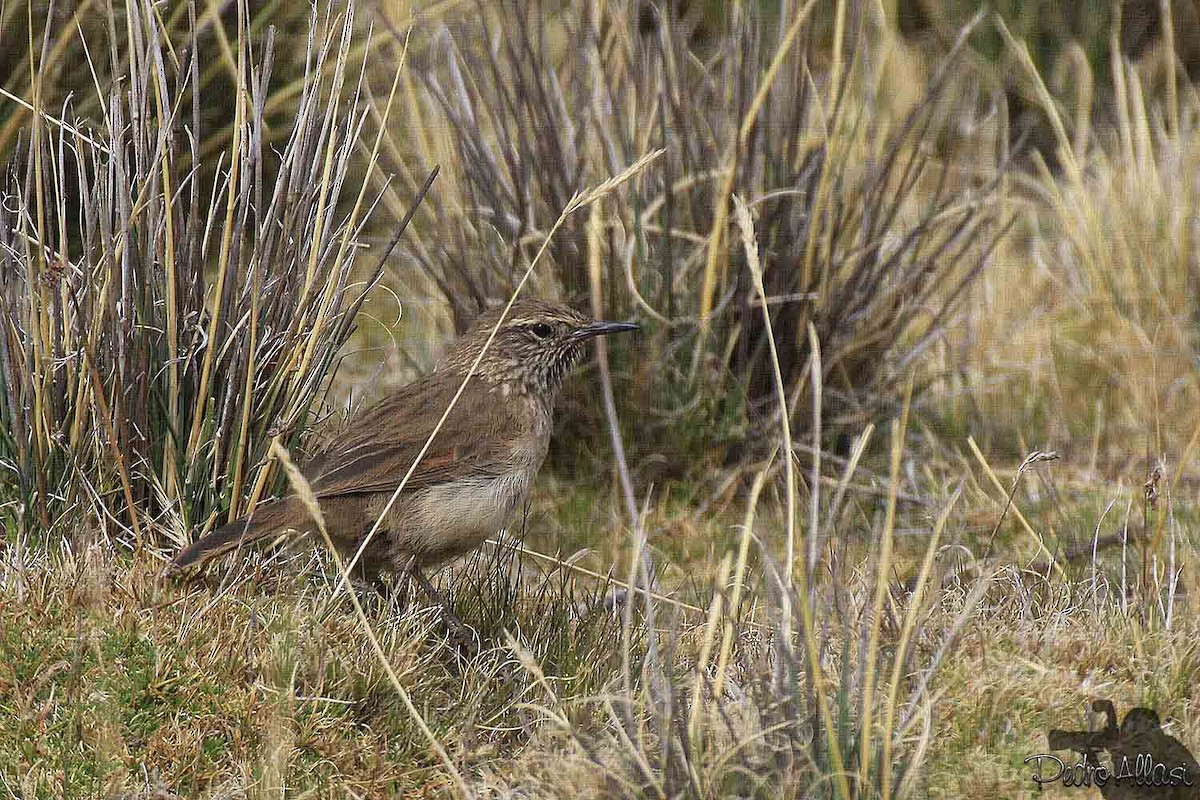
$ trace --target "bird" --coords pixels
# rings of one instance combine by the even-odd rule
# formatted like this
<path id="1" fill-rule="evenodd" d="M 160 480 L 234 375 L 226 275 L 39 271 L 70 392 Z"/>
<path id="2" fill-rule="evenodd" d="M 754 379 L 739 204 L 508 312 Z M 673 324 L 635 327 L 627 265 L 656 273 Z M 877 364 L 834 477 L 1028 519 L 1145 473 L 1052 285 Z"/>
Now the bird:
<path id="1" fill-rule="evenodd" d="M 352 559 L 380 516 L 379 530 L 360 555 L 355 577 L 376 584 L 384 573 L 414 576 L 428 594 L 433 590 L 424 574 L 474 550 L 503 527 L 525 500 L 548 451 L 556 403 L 569 368 L 581 357 L 585 343 L 597 336 L 639 329 L 635 323 L 598 321 L 563 305 L 534 300 L 516 300 L 505 315 L 502 307 L 482 313 L 448 350 L 431 373 L 388 394 L 350 419 L 329 445 L 299 466 L 320 506 L 331 542 L 343 556 Z M 302 499 L 292 495 L 260 503 L 249 515 L 217 528 L 180 551 L 164 571 L 168 577 L 197 573 L 215 558 L 253 542 L 288 532 L 312 535 L 319 531 Z M 384 510 L 465 380 L 466 387 L 390 509 Z"/>

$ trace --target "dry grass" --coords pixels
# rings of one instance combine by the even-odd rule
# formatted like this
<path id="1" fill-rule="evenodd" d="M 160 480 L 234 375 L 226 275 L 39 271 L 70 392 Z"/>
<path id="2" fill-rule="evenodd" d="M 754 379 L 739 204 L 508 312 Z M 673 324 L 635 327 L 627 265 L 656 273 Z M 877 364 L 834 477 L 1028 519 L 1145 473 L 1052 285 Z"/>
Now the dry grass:
<path id="1" fill-rule="evenodd" d="M 1059 160 L 1069 168 L 1060 180 L 1043 169 L 1021 179 L 1010 202 L 1021 210 L 1023 235 L 1001 251 L 979 290 L 977 307 L 958 336 L 951 337 L 937 359 L 950 377 L 939 389 L 953 398 L 952 413 L 964 413 L 954 424 L 989 420 L 977 429 L 990 450 L 1005 439 L 1014 454 L 1034 447 L 1067 448 L 1079 465 L 1135 479 L 1171 452 L 1180 457 L 1197 428 L 1195 294 L 1199 263 L 1196 252 L 1198 128 L 1200 108 L 1194 88 L 1180 84 L 1181 106 L 1167 113 L 1147 91 L 1139 71 L 1127 65 L 1118 69 L 1120 122 L 1115 128 L 1080 136 L 1069 118 L 1059 118 Z"/>
<path id="2" fill-rule="evenodd" d="M 1145 623 L 1123 610 L 1113 596 L 1096 608 L 1088 581 L 1045 586 L 1040 576 L 1009 574 L 998 583 L 1006 596 L 985 604 L 956 656 L 941 675 L 946 697 L 929 756 L 928 784 L 936 797 L 976 796 L 1032 797 L 1037 795 L 1025 757 L 1046 751 L 1046 733 L 1050 728 L 1087 729 L 1084 711 L 1095 698 L 1110 698 L 1120 710 L 1141 706 L 1157 709 L 1169 734 L 1189 745 L 1200 740 L 1200 730 L 1192 708 L 1191 686 L 1198 663 L 1195 619 L 1189 614 L 1180 614 L 1169 627 Z M 1071 796 L 1071 790 L 1060 789 L 1045 796 Z"/>
<path id="3" fill-rule="evenodd" d="M 280 789 L 327 797 L 459 794 L 404 709 L 347 601 L 329 602 L 337 581 L 335 566 L 309 551 L 240 563 L 236 573 L 188 588 L 159 582 L 157 559 L 118 553 L 102 538 L 81 537 L 70 548 L 8 548 L 3 559 L 3 710 L 20 724 L 0 740 L 0 776 L 20 796 L 105 796 L 163 786 L 182 796 L 266 796 Z M 605 586 L 562 569 L 537 570 L 532 559 L 476 564 L 443 577 L 458 613 L 481 636 L 482 653 L 466 661 L 448 642 L 433 610 L 366 600 L 364 610 L 386 659 L 476 796 L 657 796 L 771 796 L 816 788 L 806 740 L 809 707 L 803 663 L 781 637 L 781 585 L 770 578 L 771 562 L 754 559 L 743 579 L 743 615 L 727 617 L 736 565 L 728 555 L 712 567 L 720 587 L 707 617 L 636 599 L 614 615 L 604 610 Z M 1196 733 L 1187 704 L 1196 655 L 1194 626 L 1180 605 L 1169 622 L 1154 609 L 1171 601 L 1164 584 L 1140 594 L 1135 540 L 1130 540 L 1126 605 L 1118 552 L 1101 552 L 1094 583 L 1087 560 L 1068 581 L 1006 568 L 993 583 L 950 580 L 954 549 L 930 561 L 925 604 L 896 589 L 888 592 L 878 628 L 877 715 L 883 725 L 891 696 L 937 687 L 932 702 L 894 707 L 917 726 L 898 740 L 897 788 L 948 798 L 977 790 L 1016 796 L 1029 788 L 1020 760 L 1043 749 L 1046 728 L 1075 725 L 1085 701 L 1098 696 L 1158 708 L 1173 734 L 1187 740 Z M 869 644 L 878 557 L 860 558 L 884 532 L 865 527 L 851 516 L 842 527 L 840 590 L 822 581 L 818 634 L 832 702 L 852 723 L 835 739 L 848 768 L 856 774 L 856 667 Z M 967 484 L 957 505 L 947 499 L 940 535 L 953 542 L 978 514 L 996 519 L 1004 499 Z M 921 575 L 925 542 L 897 538 L 894 563 L 904 577 Z M 772 512 L 749 519 L 759 536 L 779 536 L 782 519 Z M 1045 511 L 1022 488 L 1015 500 L 1039 526 Z M 922 517 L 921 509 L 899 503 L 896 530 Z M 724 629 L 736 631 L 728 659 L 722 656 Z M 1112 514 L 1099 531 L 1121 530 L 1122 517 Z M 599 540 L 623 536 L 618 528 L 592 531 Z M 896 681 L 895 663 L 912 664 Z M 790 628 L 804 629 L 798 609 Z M 936 664 L 935 682 L 920 679 Z M 1181 561 L 1195 557 L 1181 542 Z M 536 505 L 551 508 L 550 491 Z"/>
<path id="4" fill-rule="evenodd" d="M 1049 121 L 1055 167 L 1007 173 L 1005 112 L 979 114 L 961 50 L 922 65 L 891 26 L 852 3 L 786 4 L 777 19 L 743 7 L 723 25 L 659 25 L 617 1 L 571 5 L 530 29 L 520 7 L 438 3 L 375 29 L 319 12 L 304 79 L 273 82 L 253 18 L 235 4 L 231 47 L 210 64 L 190 57 L 213 49 L 218 31 L 131 2 L 101 70 L 130 76 L 71 106 L 49 105 L 51 69 L 8 87 L 32 109 L 6 108 L 0 145 L 20 139 L 0 209 L 3 395 L 0 399 L 0 718 L 0 786 L 19 797 L 433 797 L 887 797 L 1033 794 L 1024 757 L 1044 750 L 1046 729 L 1077 725 L 1087 700 L 1156 707 L 1175 737 L 1200 745 L 1190 697 L 1195 670 L 1196 449 L 1200 440 L 1196 297 L 1200 100 L 1183 79 L 1163 80 L 1113 58 L 1115 126 L 1095 129 L 1088 109 L 1067 108 L 1011 34 L 1005 63 Z M 544 475 L 518 531 L 525 547 L 491 547 L 439 578 L 481 649 L 471 657 L 451 644 L 433 609 L 345 592 L 343 566 L 305 549 L 244 555 L 196 586 L 161 583 L 156 545 L 172 546 L 281 485 L 268 454 L 303 447 L 341 356 L 358 360 L 335 394 L 365 387 L 387 323 L 350 335 L 389 301 L 364 291 L 382 277 L 406 304 L 405 350 L 420 364 L 438 348 L 428 340 L 520 286 L 647 322 L 643 350 L 613 351 L 614 426 L 625 428 L 630 481 L 579 480 L 610 473 L 609 439 L 580 429 L 598 416 L 594 374 L 577 375 L 557 473 Z M 392 240 L 435 163 L 444 170 L 394 258 L 354 265 L 362 248 Z M 192 99 L 228 81 L 233 121 L 210 128 Z M 54 33 L 39 63 L 56 65 L 76 40 Z M 623 186 L 602 183 L 661 144 L 664 157 L 631 169 Z"/>
<path id="5" fill-rule="evenodd" d="M 0 740 L 0 777 L 21 796 L 109 796 L 164 786 L 181 796 L 268 796 L 283 786 L 324 796 L 454 793 L 450 776 L 429 752 L 425 735 L 396 701 L 394 689 L 347 602 L 329 603 L 336 580 L 323 560 L 302 554 L 245 564 L 239 573 L 189 588 L 160 582 L 157 560 L 115 552 L 102 538 L 57 549 L 11 547 L 2 562 L 5 712 L 21 723 Z M 565 796 L 573 783 L 620 795 L 673 794 L 671 787 L 708 796 L 772 796 L 777 790 L 810 785 L 814 778 L 797 717 L 806 697 L 793 682 L 804 672 L 792 644 L 779 639 L 778 625 L 800 627 L 800 619 L 745 623 L 716 610 L 707 622 L 658 603 L 631 602 L 615 615 L 604 610 L 604 586 L 557 569 L 541 573 L 503 560 L 456 573 L 447 580 L 458 614 L 482 637 L 482 654 L 466 661 L 449 643 L 430 609 L 396 607 L 372 598 L 364 608 L 383 655 L 474 792 L 485 795 L 506 785 L 543 796 Z M 847 626 L 871 595 L 869 574 L 847 586 Z M 780 598 L 760 595 L 754 569 L 745 576 L 745 610 L 778 605 Z M 852 629 L 835 626 L 829 649 L 831 677 Z M 720 631 L 728 624 L 741 631 L 722 654 Z"/>
<path id="6" fill-rule="evenodd" d="M 9 549 L 3 562 L 4 672 L 0 679 L 5 717 L 16 722 L 0 735 L 0 772 L 9 791 L 24 797 L 122 796 L 163 786 L 182 797 L 275 797 L 283 786 L 328 797 L 436 794 L 453 788 L 448 776 L 429 755 L 424 734 L 397 703 L 394 690 L 347 602 L 329 603 L 335 578 L 321 578 L 332 566 L 303 556 L 262 571 L 257 565 L 225 582 L 183 587 L 162 584 L 156 559 L 119 554 L 101 540 L 53 552 Z M 465 664 L 437 632 L 436 615 L 423 608 L 405 612 L 374 599 L 367 610 L 382 651 L 460 768 L 475 770 L 498 760 L 529 723 L 513 702 L 530 688 L 519 674 L 503 668 L 512 655 L 494 639 L 475 660 Z M 539 591 L 537 582 L 479 581 L 478 612 L 460 603 L 465 621 L 506 626 L 520 642 L 581 695 L 599 689 L 616 643 L 615 626 L 603 617 L 572 621 L 561 607 L 561 586 L 551 578 Z"/>

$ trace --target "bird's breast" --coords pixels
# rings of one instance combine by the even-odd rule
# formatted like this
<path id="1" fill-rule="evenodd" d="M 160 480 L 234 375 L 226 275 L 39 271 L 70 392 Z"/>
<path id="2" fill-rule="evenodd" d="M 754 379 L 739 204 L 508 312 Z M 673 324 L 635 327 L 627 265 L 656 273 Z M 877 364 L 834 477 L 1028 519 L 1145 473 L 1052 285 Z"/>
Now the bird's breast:
<path id="1" fill-rule="evenodd" d="M 414 497 L 403 519 L 392 519 L 393 543 L 399 553 L 415 555 L 424 563 L 437 563 L 470 551 L 505 527 L 528 495 L 536 475 L 547 453 L 550 435 L 550 416 L 537 407 L 523 422 L 524 433 L 513 438 L 505 454 L 482 471 L 429 487 Z M 514 433 L 497 431 L 496 435 Z"/>
<path id="2" fill-rule="evenodd" d="M 541 458 L 534 464 L 525 464 L 494 476 L 472 476 L 462 478 L 429 488 L 414 503 L 414 514 L 396 543 L 401 550 L 417 555 L 423 562 L 436 563 L 473 550 L 504 527 L 527 496 Z"/>
<path id="3" fill-rule="evenodd" d="M 452 535 L 456 532 L 464 533 L 475 530 L 485 530 L 487 535 L 503 527 L 508 517 L 528 492 L 532 477 L 526 470 L 513 470 L 495 477 L 466 477 L 432 487 L 424 493 L 419 511 L 424 526 L 431 531 L 444 530 Z"/>

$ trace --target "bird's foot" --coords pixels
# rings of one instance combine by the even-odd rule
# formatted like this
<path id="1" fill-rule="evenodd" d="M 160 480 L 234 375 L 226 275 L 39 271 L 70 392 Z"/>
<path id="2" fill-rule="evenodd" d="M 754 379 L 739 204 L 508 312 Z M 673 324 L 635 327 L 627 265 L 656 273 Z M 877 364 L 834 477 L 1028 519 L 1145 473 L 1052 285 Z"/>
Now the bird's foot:
<path id="1" fill-rule="evenodd" d="M 445 597 L 439 592 L 419 569 L 415 566 L 408 572 L 431 602 L 440 608 L 442 621 L 446 626 L 450 641 L 461 656 L 471 660 L 480 653 L 481 645 L 474 631 L 462 622 L 455 613 Z"/>

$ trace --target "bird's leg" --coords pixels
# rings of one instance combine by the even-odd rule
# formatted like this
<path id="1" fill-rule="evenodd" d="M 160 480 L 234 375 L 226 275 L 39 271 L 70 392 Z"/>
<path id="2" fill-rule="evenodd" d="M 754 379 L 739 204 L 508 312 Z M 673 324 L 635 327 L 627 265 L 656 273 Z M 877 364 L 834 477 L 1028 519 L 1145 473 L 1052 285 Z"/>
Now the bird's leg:
<path id="1" fill-rule="evenodd" d="M 457 639 L 460 650 L 467 650 L 469 655 L 475 655 L 478 651 L 478 645 L 472 632 L 457 616 L 453 611 L 445 597 L 432 585 L 417 565 L 413 564 L 407 572 L 431 601 L 440 607 L 443 621 L 449 629 L 451 634 Z"/>

